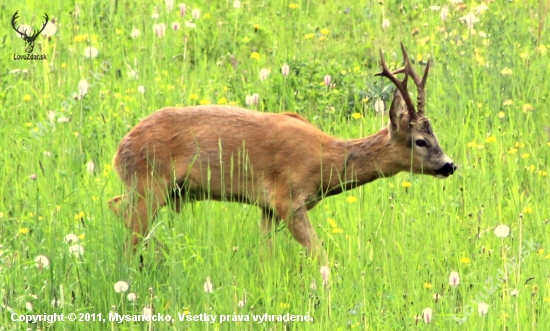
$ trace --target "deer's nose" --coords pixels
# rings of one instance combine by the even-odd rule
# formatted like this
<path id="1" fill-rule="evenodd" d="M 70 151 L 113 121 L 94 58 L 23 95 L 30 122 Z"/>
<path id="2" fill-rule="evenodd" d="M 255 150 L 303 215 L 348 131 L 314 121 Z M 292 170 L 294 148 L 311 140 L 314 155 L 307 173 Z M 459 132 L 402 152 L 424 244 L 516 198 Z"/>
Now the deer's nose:
<path id="1" fill-rule="evenodd" d="M 440 176 L 447 177 L 451 175 L 456 171 L 457 167 L 453 162 L 447 162 L 439 169 L 435 171 L 435 174 Z"/>

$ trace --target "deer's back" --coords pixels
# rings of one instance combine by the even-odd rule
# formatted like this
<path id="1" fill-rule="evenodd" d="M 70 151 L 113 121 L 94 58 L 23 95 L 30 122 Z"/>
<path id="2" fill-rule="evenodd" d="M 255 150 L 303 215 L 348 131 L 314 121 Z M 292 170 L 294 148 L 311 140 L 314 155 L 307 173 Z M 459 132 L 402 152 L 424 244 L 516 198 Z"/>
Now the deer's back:
<path id="1" fill-rule="evenodd" d="M 279 114 L 258 112 L 230 106 L 196 106 L 178 109 L 174 108 L 162 109 L 145 118 L 124 137 L 120 144 L 114 160 L 114 165 L 124 181 L 130 186 L 133 175 L 149 174 L 153 163 L 157 172 L 168 181 L 175 175 L 177 181 L 183 177 L 199 186 L 204 185 L 207 176 L 213 189 L 222 190 L 222 186 L 232 186 L 236 184 L 255 181 L 264 186 L 266 178 L 271 181 L 303 182 L 304 177 L 319 176 L 323 154 L 331 153 L 339 141 L 324 133 L 296 114 Z"/>

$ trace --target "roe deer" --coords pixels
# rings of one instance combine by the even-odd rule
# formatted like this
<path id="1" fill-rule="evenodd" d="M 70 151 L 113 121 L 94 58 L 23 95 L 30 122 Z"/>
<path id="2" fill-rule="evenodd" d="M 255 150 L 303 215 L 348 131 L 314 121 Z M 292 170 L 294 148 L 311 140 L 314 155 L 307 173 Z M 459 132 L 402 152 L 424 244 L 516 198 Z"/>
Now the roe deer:
<path id="1" fill-rule="evenodd" d="M 151 217 L 171 199 L 173 208 L 178 212 L 186 200 L 223 199 L 256 205 L 262 210 L 261 226 L 263 234 L 270 233 L 272 226 L 283 220 L 294 237 L 308 252 L 320 260 L 323 280 L 327 285 L 329 270 L 322 246 L 308 218 L 307 211 L 315 206 L 322 199 L 362 185 L 382 177 L 390 177 L 404 170 L 444 178 L 453 174 L 457 167 L 442 150 L 428 120 L 424 115 L 425 98 L 424 88 L 429 68 L 429 62 L 421 79 L 414 71 L 402 43 L 405 67 L 390 73 L 380 49 L 382 72 L 377 74 L 388 78 L 397 86 L 391 106 L 388 126 L 377 133 L 364 138 L 347 140 L 336 138 L 323 132 L 296 113 L 264 113 L 236 107 L 211 105 L 161 109 L 141 121 L 122 140 L 114 157 L 114 166 L 127 188 L 127 195 L 115 197 L 109 201 L 110 208 L 125 221 L 128 228 L 133 232 L 132 243 L 136 245 L 140 236 L 147 234 Z M 418 90 L 417 112 L 407 89 L 407 80 L 410 75 Z M 394 76 L 399 73 L 405 73 L 404 79 L 400 81 Z"/>

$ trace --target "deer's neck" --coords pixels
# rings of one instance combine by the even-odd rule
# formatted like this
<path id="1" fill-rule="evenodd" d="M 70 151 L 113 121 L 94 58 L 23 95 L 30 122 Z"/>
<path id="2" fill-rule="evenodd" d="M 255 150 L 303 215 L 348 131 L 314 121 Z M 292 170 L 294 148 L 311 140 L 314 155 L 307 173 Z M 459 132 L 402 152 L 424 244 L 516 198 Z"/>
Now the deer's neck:
<path id="1" fill-rule="evenodd" d="M 398 152 L 394 148 L 387 127 L 373 135 L 364 138 L 345 141 L 345 148 L 346 162 L 343 175 L 341 176 L 345 180 L 343 190 L 350 189 L 365 184 L 382 177 L 390 177 L 403 170 L 398 159 Z"/>

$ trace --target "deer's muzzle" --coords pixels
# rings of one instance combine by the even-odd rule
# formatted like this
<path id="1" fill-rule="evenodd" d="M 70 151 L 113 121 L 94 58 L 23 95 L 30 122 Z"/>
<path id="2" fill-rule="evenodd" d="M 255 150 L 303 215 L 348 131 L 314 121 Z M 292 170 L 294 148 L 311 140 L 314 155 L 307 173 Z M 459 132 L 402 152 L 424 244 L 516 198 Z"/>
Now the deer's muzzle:
<path id="1" fill-rule="evenodd" d="M 443 178 L 445 178 L 453 174 L 457 168 L 457 167 L 454 163 L 450 162 L 447 162 L 440 168 L 435 171 L 436 177 Z"/>

